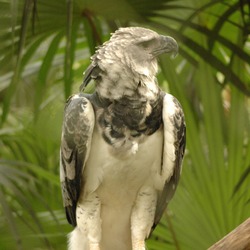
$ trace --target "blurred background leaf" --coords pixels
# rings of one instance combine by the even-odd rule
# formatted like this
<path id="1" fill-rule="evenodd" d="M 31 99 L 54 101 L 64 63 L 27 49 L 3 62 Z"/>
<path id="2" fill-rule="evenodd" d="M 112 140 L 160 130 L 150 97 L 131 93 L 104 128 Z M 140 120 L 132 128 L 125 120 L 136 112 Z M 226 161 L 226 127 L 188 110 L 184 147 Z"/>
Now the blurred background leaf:
<path id="1" fill-rule="evenodd" d="M 178 98 L 185 111 L 187 126 L 187 148 L 180 185 L 172 202 L 148 243 L 149 250 L 175 249 L 194 250 L 206 249 L 250 216 L 249 202 L 250 198 L 249 180 L 250 152 L 250 103 L 249 99 L 250 89 L 250 5 L 248 0 L 209 1 L 183 0 L 70 0 L 64 1 L 0 0 L 0 92 L 1 114 L 0 141 L 1 146 L 0 159 L 0 230 L 1 234 L 0 249 L 66 249 L 66 235 L 71 229 L 66 221 L 62 204 L 58 170 L 59 160 L 59 150 L 62 116 L 65 99 L 71 94 L 77 92 L 82 80 L 82 74 L 89 64 L 89 59 L 97 46 L 109 39 L 110 33 L 121 26 L 141 26 L 152 29 L 162 34 L 173 36 L 180 45 L 179 56 L 173 60 L 164 55 L 160 59 L 159 83 L 164 90 L 170 92 Z"/>

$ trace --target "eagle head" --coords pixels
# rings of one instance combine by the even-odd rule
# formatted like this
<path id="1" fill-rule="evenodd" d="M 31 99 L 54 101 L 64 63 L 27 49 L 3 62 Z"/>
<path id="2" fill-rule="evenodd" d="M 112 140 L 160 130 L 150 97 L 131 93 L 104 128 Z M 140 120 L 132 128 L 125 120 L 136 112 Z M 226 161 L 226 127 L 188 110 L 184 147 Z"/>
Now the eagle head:
<path id="1" fill-rule="evenodd" d="M 135 89 L 138 85 L 139 82 L 146 82 L 148 81 L 153 82 L 158 69 L 157 58 L 160 54 L 167 53 L 172 53 L 177 54 L 178 50 L 178 44 L 172 37 L 160 35 L 153 31 L 145 28 L 137 27 L 127 27 L 125 28 L 121 28 L 114 32 L 110 39 L 97 49 L 95 54 L 91 57 L 92 63 L 86 71 L 83 86 L 84 88 L 92 77 L 96 80 L 96 88 L 103 92 L 105 97 L 105 89 L 116 88 L 126 93 L 126 90 L 131 89 Z M 115 92 L 119 95 L 119 91 Z M 110 97 L 110 92 L 107 96 Z"/>

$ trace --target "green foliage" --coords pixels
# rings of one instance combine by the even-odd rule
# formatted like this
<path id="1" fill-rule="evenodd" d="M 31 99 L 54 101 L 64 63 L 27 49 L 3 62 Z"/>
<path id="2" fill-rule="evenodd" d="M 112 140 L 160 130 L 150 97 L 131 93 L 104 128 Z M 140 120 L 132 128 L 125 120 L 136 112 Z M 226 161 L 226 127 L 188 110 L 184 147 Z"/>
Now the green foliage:
<path id="1" fill-rule="evenodd" d="M 180 46 L 179 55 L 173 60 L 164 55 L 160 60 L 161 69 L 158 78 L 162 87 L 177 97 L 184 108 L 187 126 L 187 147 L 181 181 L 175 196 L 159 225 L 148 242 L 148 246 L 151 250 L 174 249 L 206 249 L 248 217 L 250 194 L 249 186 L 250 152 L 249 118 L 250 70 L 250 45 L 249 35 L 250 31 L 249 4 L 247 0 L 235 1 L 151 0 L 105 0 L 35 1 L 31 0 L 13 1 L 0 0 L 0 37 L 2 45 L 0 49 L 0 99 L 2 110 L 1 114 L 0 141 L 1 146 L 0 159 L 0 249 L 65 249 L 66 235 L 72 228 L 67 224 L 62 206 L 58 168 L 61 125 L 64 101 L 72 93 L 77 92 L 82 80 L 82 72 L 87 68 L 90 56 L 98 45 L 109 38 L 109 33 L 118 27 L 132 25 L 148 27 L 160 33 L 175 37 Z"/>

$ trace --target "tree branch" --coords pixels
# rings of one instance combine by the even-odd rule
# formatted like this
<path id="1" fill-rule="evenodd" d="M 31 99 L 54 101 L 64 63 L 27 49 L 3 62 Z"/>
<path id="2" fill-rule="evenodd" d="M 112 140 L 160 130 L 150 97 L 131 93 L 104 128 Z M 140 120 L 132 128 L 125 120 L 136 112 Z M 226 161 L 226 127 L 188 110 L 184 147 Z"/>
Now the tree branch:
<path id="1" fill-rule="evenodd" d="M 241 224 L 231 232 L 223 238 L 208 249 L 209 250 L 249 250 L 250 248 L 250 218 L 249 218 Z"/>

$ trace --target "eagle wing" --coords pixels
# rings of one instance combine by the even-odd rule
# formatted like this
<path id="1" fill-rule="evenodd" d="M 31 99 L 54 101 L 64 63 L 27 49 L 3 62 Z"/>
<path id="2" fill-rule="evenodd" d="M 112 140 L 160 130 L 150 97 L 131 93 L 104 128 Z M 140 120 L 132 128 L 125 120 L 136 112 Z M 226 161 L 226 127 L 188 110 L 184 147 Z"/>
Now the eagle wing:
<path id="1" fill-rule="evenodd" d="M 60 154 L 60 178 L 64 205 L 68 222 L 74 226 L 76 226 L 76 207 L 78 199 L 84 185 L 82 175 L 86 161 L 88 157 L 91 145 L 92 135 L 95 122 L 95 117 L 92 105 L 88 99 L 82 94 L 77 94 L 69 98 L 66 104 L 64 114 L 64 119 L 62 131 Z"/>
<path id="2" fill-rule="evenodd" d="M 178 183 L 181 171 L 181 167 L 185 149 L 186 135 L 186 127 L 184 118 L 184 114 L 181 106 L 177 99 L 169 94 L 165 94 L 163 101 L 163 114 L 162 112 L 163 120 L 164 138 L 162 158 L 162 164 L 161 175 L 164 179 L 164 186 L 162 191 L 160 192 L 157 204 L 154 223 L 153 228 L 158 224 L 162 216 L 165 209 L 172 198 L 176 190 Z"/>

